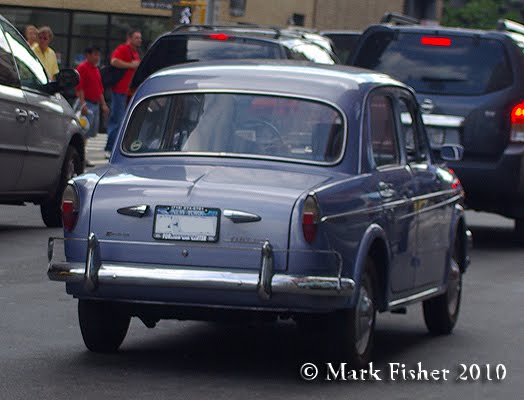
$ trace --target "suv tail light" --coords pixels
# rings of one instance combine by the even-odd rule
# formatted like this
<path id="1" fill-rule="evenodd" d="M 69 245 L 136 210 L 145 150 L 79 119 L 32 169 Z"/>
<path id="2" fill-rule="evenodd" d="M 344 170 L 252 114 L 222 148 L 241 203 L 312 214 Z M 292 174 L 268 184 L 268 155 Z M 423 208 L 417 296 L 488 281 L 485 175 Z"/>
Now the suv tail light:
<path id="1" fill-rule="evenodd" d="M 524 143 L 524 101 L 515 106 L 512 110 L 511 115 L 511 128 L 510 141 L 517 143 Z"/>
<path id="2" fill-rule="evenodd" d="M 215 40 L 229 40 L 229 36 L 227 34 L 221 33 L 214 33 L 209 35 L 209 38 Z"/>
<path id="3" fill-rule="evenodd" d="M 423 45 L 436 46 L 447 47 L 451 46 L 451 39 L 446 37 L 429 37 L 423 36 L 425 37 L 421 37 L 421 44 Z"/>
<path id="4" fill-rule="evenodd" d="M 302 226 L 304 238 L 306 242 L 311 243 L 314 241 L 317 233 L 318 223 L 320 219 L 320 212 L 317 200 L 314 196 L 309 195 L 306 199 L 304 203 L 302 217 Z"/>
<path id="5" fill-rule="evenodd" d="M 76 190 L 73 185 L 68 184 L 65 189 L 62 198 L 62 203 L 61 207 L 62 211 L 62 218 L 63 226 L 66 231 L 71 232 L 74 228 L 76 224 L 78 219 L 79 207 L 79 198 Z"/>

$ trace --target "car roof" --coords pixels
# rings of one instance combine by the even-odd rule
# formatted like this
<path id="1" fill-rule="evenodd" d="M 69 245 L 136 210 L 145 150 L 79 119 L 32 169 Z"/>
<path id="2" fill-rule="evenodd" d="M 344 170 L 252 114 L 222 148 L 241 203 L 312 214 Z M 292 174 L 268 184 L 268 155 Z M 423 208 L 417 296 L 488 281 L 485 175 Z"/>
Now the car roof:
<path id="1" fill-rule="evenodd" d="M 223 91 L 275 93 L 294 96 L 327 100 L 333 103 L 339 103 L 341 99 L 350 96 L 355 96 L 360 92 L 366 92 L 377 86 L 392 85 L 407 88 L 408 87 L 384 74 L 359 68 L 340 65 L 325 65 L 308 62 L 284 60 L 258 60 L 228 60 L 188 63 L 165 68 L 151 75 L 138 90 L 136 94 L 137 98 L 153 95 L 164 92 L 183 91 Z"/>
<path id="2" fill-rule="evenodd" d="M 437 35 L 442 34 L 450 34 L 464 36 L 492 36 L 507 37 L 509 32 L 498 30 L 487 30 L 467 28 L 457 27 L 452 27 L 437 25 L 404 25 L 382 24 L 375 24 L 369 26 L 363 33 L 367 33 L 373 30 L 388 29 L 399 31 L 415 33 L 433 34 Z"/>
<path id="3" fill-rule="evenodd" d="M 284 40 L 292 38 L 303 39 L 309 42 L 313 42 L 304 35 L 304 33 L 314 33 L 303 30 L 299 30 L 269 26 L 265 26 L 250 24 L 237 24 L 235 25 L 183 25 L 179 26 L 172 31 L 161 36 L 180 35 L 199 35 L 206 36 L 212 33 L 227 33 L 232 36 L 238 36 L 247 37 L 255 39 L 264 39 L 270 41 L 275 41 Z"/>

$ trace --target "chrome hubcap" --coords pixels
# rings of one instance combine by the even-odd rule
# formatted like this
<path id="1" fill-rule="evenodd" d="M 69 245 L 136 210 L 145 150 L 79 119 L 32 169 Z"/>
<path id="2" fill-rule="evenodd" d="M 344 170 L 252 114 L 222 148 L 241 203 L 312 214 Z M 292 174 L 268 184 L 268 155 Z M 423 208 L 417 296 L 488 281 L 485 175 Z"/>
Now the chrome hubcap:
<path id="1" fill-rule="evenodd" d="M 451 262 L 448 285 L 448 310 L 450 315 L 454 315 L 456 312 L 458 307 L 461 289 L 461 274 L 459 266 L 456 261 L 452 258 Z"/>
<path id="2" fill-rule="evenodd" d="M 375 315 L 373 302 L 365 286 L 360 287 L 359 299 L 356 308 L 356 321 L 355 327 L 356 349 L 359 354 L 363 354 L 367 349 L 370 339 Z"/>

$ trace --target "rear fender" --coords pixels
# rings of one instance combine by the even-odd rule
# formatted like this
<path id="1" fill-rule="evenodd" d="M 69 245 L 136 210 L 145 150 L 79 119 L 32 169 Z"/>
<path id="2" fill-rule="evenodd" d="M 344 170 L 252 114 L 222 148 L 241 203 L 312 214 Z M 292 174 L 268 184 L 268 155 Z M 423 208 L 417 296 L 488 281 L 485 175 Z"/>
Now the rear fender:
<path id="1" fill-rule="evenodd" d="M 373 223 L 366 229 L 360 242 L 355 260 L 352 277 L 355 282 L 355 290 L 347 306 L 353 308 L 356 304 L 363 274 L 368 256 L 377 249 L 373 246 L 381 246 L 385 254 L 382 254 L 380 263 L 375 257 L 375 266 L 376 270 L 378 294 L 379 309 L 384 310 L 387 303 L 387 290 L 389 279 L 390 255 L 391 254 L 386 234 L 384 230 L 380 225 Z M 375 252 L 375 256 L 379 255 Z"/>

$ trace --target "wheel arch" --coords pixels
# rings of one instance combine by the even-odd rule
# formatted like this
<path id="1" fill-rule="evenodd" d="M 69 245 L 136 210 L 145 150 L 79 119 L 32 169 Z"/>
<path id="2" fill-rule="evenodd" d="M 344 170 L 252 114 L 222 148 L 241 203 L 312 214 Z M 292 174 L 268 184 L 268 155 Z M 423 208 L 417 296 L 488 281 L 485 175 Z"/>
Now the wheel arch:
<path id="1" fill-rule="evenodd" d="M 79 155 L 81 160 L 82 166 L 85 165 L 85 142 L 83 136 L 79 133 L 75 133 L 71 138 L 71 139 L 68 145 L 74 147 L 77 151 Z"/>
<path id="2" fill-rule="evenodd" d="M 388 243 L 386 234 L 383 228 L 377 224 L 371 224 L 366 230 L 360 243 L 355 263 L 354 278 L 356 285 L 355 295 L 353 296 L 351 304 L 355 303 L 363 274 L 366 266 L 366 261 L 369 256 L 373 260 L 375 271 L 377 295 L 377 304 L 379 312 L 387 309 L 387 291 L 389 278 L 390 256 L 390 249 Z"/>
<path id="3" fill-rule="evenodd" d="M 472 238 L 471 233 L 467 228 L 464 212 L 464 210 L 461 205 L 456 205 L 455 209 L 456 211 L 455 223 L 452 225 L 452 229 L 450 233 L 450 249 L 449 247 L 450 257 L 455 248 L 452 246 L 457 246 L 456 248 L 458 252 L 458 262 L 461 272 L 464 273 L 469 265 L 470 261 L 469 251 L 472 246 Z"/>

